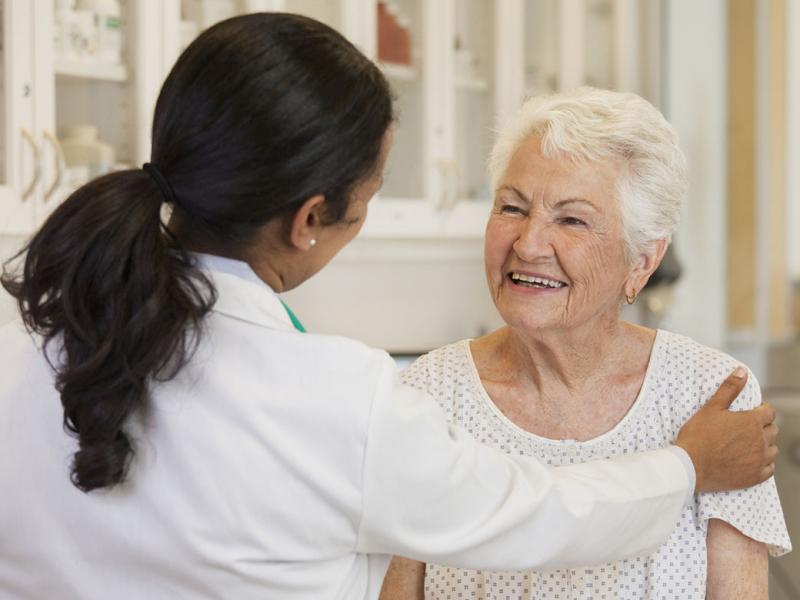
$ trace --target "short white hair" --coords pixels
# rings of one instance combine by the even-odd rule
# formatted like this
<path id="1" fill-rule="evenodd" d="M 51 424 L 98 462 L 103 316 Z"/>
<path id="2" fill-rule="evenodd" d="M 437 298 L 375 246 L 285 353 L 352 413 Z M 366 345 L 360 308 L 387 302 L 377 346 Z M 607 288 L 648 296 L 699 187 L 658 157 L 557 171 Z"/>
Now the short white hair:
<path id="1" fill-rule="evenodd" d="M 637 256 L 653 241 L 666 238 L 670 240 L 679 223 L 688 188 L 685 157 L 680 149 L 677 133 L 654 106 L 636 94 L 582 87 L 574 90 L 529 98 L 499 132 L 490 157 L 489 170 L 494 190 L 497 186 L 513 155 L 522 143 L 531 136 L 539 137 L 542 154 L 549 158 L 564 156 L 574 161 L 608 159 L 619 159 L 623 167 L 616 188 L 629 257 Z"/>

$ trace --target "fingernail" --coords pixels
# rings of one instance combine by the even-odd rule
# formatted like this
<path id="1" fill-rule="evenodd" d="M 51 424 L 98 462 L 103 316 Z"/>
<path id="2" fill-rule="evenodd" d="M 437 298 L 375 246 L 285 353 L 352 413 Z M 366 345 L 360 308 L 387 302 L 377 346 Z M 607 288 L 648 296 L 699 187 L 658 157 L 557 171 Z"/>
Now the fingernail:
<path id="1" fill-rule="evenodd" d="M 741 379 L 746 375 L 746 370 L 743 366 L 739 366 L 734 370 L 733 375 L 735 377 Z"/>

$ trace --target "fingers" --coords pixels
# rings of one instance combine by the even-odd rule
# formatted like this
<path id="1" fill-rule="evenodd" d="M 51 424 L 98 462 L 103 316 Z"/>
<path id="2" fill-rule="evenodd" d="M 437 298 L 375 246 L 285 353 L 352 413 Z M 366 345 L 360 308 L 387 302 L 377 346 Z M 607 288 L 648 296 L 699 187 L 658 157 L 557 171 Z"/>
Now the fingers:
<path id="1" fill-rule="evenodd" d="M 774 409 L 767 403 L 762 403 L 761 405 L 753 410 L 753 412 L 756 416 L 760 424 L 765 427 L 773 423 L 776 417 L 776 413 Z"/>
<path id="2" fill-rule="evenodd" d="M 744 367 L 738 366 L 725 380 L 717 391 L 711 398 L 707 404 L 716 406 L 725 409 L 729 408 L 732 403 L 742 390 L 747 381 L 747 371 Z"/>
<path id="3" fill-rule="evenodd" d="M 776 443 L 779 431 L 779 427 L 773 423 L 770 423 L 763 428 L 763 433 L 765 441 L 768 446 L 774 446 Z"/>
<path id="4" fill-rule="evenodd" d="M 769 446 L 765 452 L 765 463 L 773 465 L 773 471 L 774 469 L 774 464 L 779 454 L 779 449 L 775 446 Z"/>
<path id="5" fill-rule="evenodd" d="M 773 463 L 764 467 L 761 471 L 759 476 L 761 482 L 765 481 L 774 475 L 775 471 L 775 467 Z"/>

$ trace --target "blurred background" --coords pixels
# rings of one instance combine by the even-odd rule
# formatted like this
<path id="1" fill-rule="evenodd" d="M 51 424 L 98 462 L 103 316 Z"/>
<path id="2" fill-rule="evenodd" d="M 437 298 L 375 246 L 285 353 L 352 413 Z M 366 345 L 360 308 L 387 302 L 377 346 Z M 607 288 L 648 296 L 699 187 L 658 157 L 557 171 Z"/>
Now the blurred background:
<path id="1" fill-rule="evenodd" d="M 320 274 L 285 297 L 310 330 L 348 335 L 394 352 L 400 361 L 446 343 L 487 332 L 501 324 L 486 290 L 482 262 L 482 235 L 491 195 L 484 166 L 495 127 L 530 95 L 584 84 L 636 92 L 653 102 L 677 128 L 690 166 L 690 198 L 667 263 L 637 305 L 626 309 L 627 319 L 676 331 L 733 354 L 752 368 L 780 415 L 783 434 L 778 480 L 789 526 L 795 540 L 800 529 L 800 165 L 800 0 L 0 0 L 0 260 L 12 256 L 59 202 L 80 184 L 109 170 L 137 166 L 148 160 L 151 113 L 162 81 L 182 49 L 204 28 L 228 16 L 267 9 L 309 14 L 339 30 L 380 65 L 396 91 L 400 118 L 383 191 L 373 202 L 363 233 Z M 800 599 L 800 560 L 791 555 L 772 563 L 772 600 Z M 14 306 L 0 291 L 0 324 L 14 318 Z"/>

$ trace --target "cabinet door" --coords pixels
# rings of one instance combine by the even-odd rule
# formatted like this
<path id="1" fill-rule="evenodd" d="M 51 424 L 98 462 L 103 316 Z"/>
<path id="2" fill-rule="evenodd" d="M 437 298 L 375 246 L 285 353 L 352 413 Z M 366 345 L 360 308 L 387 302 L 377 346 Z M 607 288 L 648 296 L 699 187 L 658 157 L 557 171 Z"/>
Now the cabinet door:
<path id="1" fill-rule="evenodd" d="M 284 4 L 282 10 L 286 12 L 304 15 L 325 23 L 338 31 L 344 33 L 345 21 L 343 11 L 344 5 L 342 0 L 283 0 Z"/>
<path id="2" fill-rule="evenodd" d="M 523 80 L 521 5 L 518 0 L 455 0 L 455 24 L 449 58 L 454 75 L 452 79 L 454 107 L 452 111 L 453 159 L 453 180 L 448 184 L 455 188 L 456 204 L 448 211 L 443 227 L 444 236 L 482 237 L 493 194 L 487 166 L 497 127 L 504 117 L 516 110 L 522 100 Z"/>
<path id="3" fill-rule="evenodd" d="M 543 93 L 552 92 L 559 88 L 559 9 L 558 0 L 525 0 L 525 11 L 524 18 L 526 35 L 524 52 L 525 60 L 525 72 L 526 96 Z"/>
<path id="4" fill-rule="evenodd" d="M 34 194 L 41 176 L 38 166 L 40 149 L 34 134 L 33 111 L 33 40 L 30 34 L 34 16 L 32 3 L 3 0 L 0 4 L 0 80 L 0 134 L 2 141 L 0 145 L 0 234 L 29 234 L 34 226 Z"/>
<path id="5" fill-rule="evenodd" d="M 486 160 L 491 148 L 497 112 L 495 105 L 495 0 L 456 0 L 456 24 L 453 43 L 453 50 L 455 98 L 454 148 L 458 201 L 488 201 L 491 196 L 487 175 Z"/>
<path id="6" fill-rule="evenodd" d="M 585 9 L 585 39 L 583 51 L 584 55 L 583 61 L 585 70 L 584 77 L 584 83 L 591 86 L 608 89 L 617 88 L 618 79 L 615 69 L 615 18 L 615 8 L 613 0 L 586 0 Z"/>
<path id="7" fill-rule="evenodd" d="M 525 75 L 527 95 L 553 92 L 583 85 L 642 93 L 655 100 L 658 93 L 660 16 L 662 0 L 643 2 L 639 0 L 525 0 Z"/>
<path id="8" fill-rule="evenodd" d="M 453 147 L 452 124 L 453 89 L 451 83 L 453 74 L 448 59 L 453 27 L 453 0 L 430 2 L 426 0 L 371 1 L 375 19 L 374 25 L 375 37 L 371 56 L 378 64 L 388 79 L 395 97 L 396 120 L 393 126 L 393 147 L 386 166 L 384 184 L 379 196 L 372 204 L 363 235 L 379 237 L 428 237 L 441 235 L 446 210 L 455 203 Z"/>
<path id="9" fill-rule="evenodd" d="M 426 22 L 431 16 L 430 6 L 418 0 L 398 0 L 391 2 L 376 2 L 376 49 L 375 58 L 389 81 L 396 96 L 397 121 L 393 130 L 393 149 L 388 160 L 381 197 L 388 200 L 424 201 L 428 195 L 428 167 L 432 158 L 428 153 L 426 137 L 431 127 L 435 127 L 433 116 L 429 111 L 427 93 L 431 83 L 431 65 L 436 63 L 435 49 L 427 45 L 425 36 L 431 24 Z M 441 169 L 443 165 L 433 167 Z"/>
<path id="10" fill-rule="evenodd" d="M 138 166 L 149 157 L 150 118 L 157 88 L 152 82 L 161 76 L 154 49 L 162 40 L 156 32 L 163 26 L 157 4 L 151 0 L 122 0 L 106 3 L 105 12 L 68 8 L 52 0 L 33 0 L 37 13 L 34 34 L 36 41 L 36 114 L 37 138 L 41 146 L 42 184 L 37 203 L 37 221 L 41 221 L 76 188 L 93 178 L 115 170 Z"/>
<path id="11" fill-rule="evenodd" d="M 235 16 L 257 12 L 287 12 L 308 16 L 327 24 L 342 32 L 347 23 L 347 5 L 353 0 L 172 0 L 180 3 L 180 39 L 179 50 L 181 51 L 203 30 L 220 21 Z"/>

